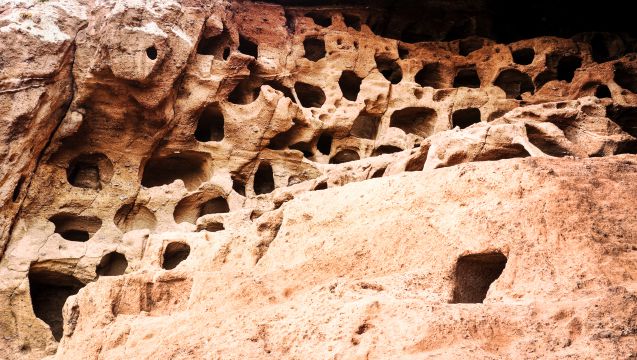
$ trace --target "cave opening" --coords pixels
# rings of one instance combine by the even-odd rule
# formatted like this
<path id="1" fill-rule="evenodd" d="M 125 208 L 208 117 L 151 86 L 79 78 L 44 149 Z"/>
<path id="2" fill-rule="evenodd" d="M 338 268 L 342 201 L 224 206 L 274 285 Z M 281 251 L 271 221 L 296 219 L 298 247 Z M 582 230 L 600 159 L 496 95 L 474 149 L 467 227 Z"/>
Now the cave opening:
<path id="1" fill-rule="evenodd" d="M 514 63 L 521 65 L 528 65 L 532 63 L 534 59 L 535 55 L 535 52 L 533 48 L 523 48 L 512 51 L 512 56 Z"/>
<path id="2" fill-rule="evenodd" d="M 33 310 L 35 316 L 45 322 L 50 328 L 54 339 L 59 342 L 63 334 L 63 306 L 69 296 L 74 295 L 85 285 L 72 275 L 67 274 L 53 270 L 45 266 L 40 266 L 36 263 L 31 265 L 28 275 L 30 296 Z"/>
<path id="3" fill-rule="evenodd" d="M 254 176 L 253 185 L 253 190 L 256 195 L 266 194 L 271 192 L 275 189 L 275 185 L 273 173 L 273 170 L 270 164 L 266 162 L 261 162 L 258 167 L 256 172 Z"/>
<path id="4" fill-rule="evenodd" d="M 495 280 L 499 278 L 505 268 L 508 259 L 501 253 L 486 253 L 484 254 L 474 254 L 462 256 L 457 261 L 455 272 L 455 283 L 451 303 L 482 303 L 485 299 L 490 286 Z"/>
<path id="5" fill-rule="evenodd" d="M 601 84 L 596 87 L 595 94 L 596 97 L 601 99 L 602 98 L 610 98 L 613 96 L 612 95 L 607 85 Z"/>
<path id="6" fill-rule="evenodd" d="M 372 156 L 377 156 L 385 154 L 390 154 L 398 152 L 403 151 L 403 149 L 399 147 L 392 145 L 382 145 L 373 150 Z"/>
<path id="7" fill-rule="evenodd" d="M 23 185 L 26 179 L 24 175 L 21 175 L 17 182 L 12 193 L 12 202 L 16 203 L 19 198 L 22 188 Z"/>
<path id="8" fill-rule="evenodd" d="M 316 12 L 309 12 L 305 14 L 305 16 L 311 18 L 315 24 L 324 27 L 328 27 L 332 25 L 332 19 L 329 15 Z"/>
<path id="9" fill-rule="evenodd" d="M 425 138 L 433 134 L 434 126 L 437 116 L 436 111 L 433 109 L 425 107 L 409 107 L 392 112 L 390 119 L 390 127 L 394 127 L 402 129 L 406 134 L 413 134 Z"/>
<path id="10" fill-rule="evenodd" d="M 162 263 L 161 265 L 163 269 L 168 270 L 174 269 L 181 263 L 189 257 L 191 249 L 189 245 L 183 242 L 170 242 L 166 247 L 163 252 Z"/>
<path id="11" fill-rule="evenodd" d="M 479 50 L 484 46 L 484 42 L 483 38 L 471 37 L 460 40 L 458 45 L 459 47 L 459 54 L 463 56 L 467 56 L 473 52 Z"/>
<path id="12" fill-rule="evenodd" d="M 123 275 L 128 267 L 128 262 L 125 256 L 118 252 L 113 251 L 103 256 L 96 268 L 96 274 L 99 276 L 116 276 Z"/>
<path id="13" fill-rule="evenodd" d="M 187 151 L 164 156 L 156 156 L 151 158 L 144 167 L 141 184 L 147 188 L 166 185 L 170 184 L 179 179 L 183 181 L 187 190 L 195 190 L 202 183 L 209 179 L 211 170 L 209 165 L 210 159 L 210 155 L 206 153 Z"/>
<path id="14" fill-rule="evenodd" d="M 349 149 L 345 149 L 338 151 L 334 156 L 330 158 L 329 163 L 332 164 L 340 164 L 348 162 L 360 160 L 360 156 L 355 150 Z"/>
<path id="15" fill-rule="evenodd" d="M 442 77 L 442 66 L 438 63 L 430 63 L 425 65 L 424 65 L 422 69 L 417 72 L 415 76 L 415 82 L 424 87 L 431 87 L 435 89 L 439 89 L 445 86 Z"/>
<path id="16" fill-rule="evenodd" d="M 463 129 L 477 123 L 481 123 L 481 111 L 477 108 L 469 108 L 465 109 L 455 110 L 452 115 L 452 125 L 453 127 L 457 126 Z"/>
<path id="17" fill-rule="evenodd" d="M 325 94 L 321 88 L 307 83 L 301 82 L 295 82 L 294 89 L 302 106 L 308 108 L 314 107 L 319 108 L 325 103 L 326 99 Z"/>
<path id="18" fill-rule="evenodd" d="M 57 233 L 65 239 L 70 241 L 81 242 L 87 241 L 101 228 L 102 222 L 100 218 L 92 216 L 82 216 L 69 213 L 60 213 L 50 217 L 49 219 L 55 226 L 55 233 Z"/>
<path id="19" fill-rule="evenodd" d="M 117 227 L 124 233 L 135 230 L 146 229 L 152 231 L 157 227 L 157 222 L 155 214 L 145 206 L 140 204 L 124 204 L 116 212 L 113 220 Z"/>
<path id="20" fill-rule="evenodd" d="M 355 72 L 347 70 L 342 72 L 338 82 L 342 93 L 344 97 L 348 100 L 352 101 L 356 101 L 358 95 L 360 91 L 362 80 Z"/>
<path id="21" fill-rule="evenodd" d="M 331 153 L 331 150 L 333 139 L 332 135 L 324 132 L 320 135 L 318 140 L 317 143 L 317 149 L 321 154 L 328 155 Z"/>
<path id="22" fill-rule="evenodd" d="M 219 104 L 218 103 L 214 103 L 207 106 L 202 113 L 198 120 L 197 126 L 194 135 L 196 140 L 201 142 L 216 141 L 221 141 L 224 137 L 224 117 Z"/>
<path id="23" fill-rule="evenodd" d="M 397 84 L 401 81 L 403 76 L 402 69 L 398 63 L 394 60 L 385 56 L 376 55 L 375 60 L 377 67 L 378 71 L 389 81 L 393 84 Z"/>
<path id="24" fill-rule="evenodd" d="M 258 45 L 242 35 L 240 35 L 239 38 L 239 44 L 238 49 L 240 53 L 254 57 L 255 59 L 258 58 Z"/>
<path id="25" fill-rule="evenodd" d="M 181 199 L 176 205 L 173 212 L 173 216 L 176 223 L 188 222 L 189 223 L 195 224 L 198 218 L 209 214 L 226 213 L 230 211 L 227 200 L 223 196 L 219 196 L 218 192 L 212 191 L 201 191 L 189 195 Z"/>
<path id="26" fill-rule="evenodd" d="M 359 16 L 355 15 L 347 14 L 343 14 L 343 19 L 346 26 L 353 29 L 357 31 L 361 31 L 361 20 Z"/>
<path id="27" fill-rule="evenodd" d="M 521 100 L 521 95 L 527 92 L 534 93 L 534 88 L 533 83 L 529 75 L 516 69 L 506 69 L 499 74 L 494 82 L 494 85 L 500 87 L 505 93 L 507 99 L 516 99 Z"/>
<path id="28" fill-rule="evenodd" d="M 147 57 L 151 60 L 155 60 L 157 58 L 158 54 L 157 50 L 155 46 L 151 46 L 146 49 L 146 53 Z"/>
<path id="29" fill-rule="evenodd" d="M 557 79 L 562 80 L 567 82 L 571 82 L 574 77 L 576 70 L 581 67 L 582 63 L 582 59 L 577 56 L 567 56 L 561 57 L 558 63 L 557 70 Z"/>
<path id="30" fill-rule="evenodd" d="M 74 158 L 69 164 L 67 168 L 67 180 L 72 186 L 77 187 L 98 190 L 102 189 L 103 186 L 111 180 L 113 173 L 113 165 L 106 155 L 99 153 L 92 153 L 88 154 L 82 154 Z"/>
<path id="31" fill-rule="evenodd" d="M 304 56 L 309 60 L 315 62 L 325 57 L 326 54 L 325 43 L 323 39 L 315 37 L 307 37 L 303 42 L 305 54 Z"/>
<path id="32" fill-rule="evenodd" d="M 209 37 L 202 37 L 199 41 L 197 48 L 197 54 L 204 55 L 213 55 L 215 59 L 220 58 L 226 61 L 229 56 L 230 50 L 229 44 L 230 46 L 231 39 L 229 31 L 225 28 L 222 33 L 218 35 Z"/>
<path id="33" fill-rule="evenodd" d="M 481 82 L 477 72 L 473 66 L 469 68 L 464 68 L 458 70 L 454 78 L 453 85 L 454 88 L 464 87 L 473 88 L 480 88 Z"/>
<path id="34" fill-rule="evenodd" d="M 350 131 L 351 135 L 360 138 L 373 140 L 376 138 L 379 126 L 381 119 L 381 115 L 373 115 L 366 112 L 362 111 L 357 117 L 354 121 L 352 127 Z"/>
<path id="35" fill-rule="evenodd" d="M 619 86 L 632 92 L 633 93 L 637 94 L 637 71 L 631 68 L 626 67 L 623 63 L 618 62 L 614 64 L 614 80 Z"/>

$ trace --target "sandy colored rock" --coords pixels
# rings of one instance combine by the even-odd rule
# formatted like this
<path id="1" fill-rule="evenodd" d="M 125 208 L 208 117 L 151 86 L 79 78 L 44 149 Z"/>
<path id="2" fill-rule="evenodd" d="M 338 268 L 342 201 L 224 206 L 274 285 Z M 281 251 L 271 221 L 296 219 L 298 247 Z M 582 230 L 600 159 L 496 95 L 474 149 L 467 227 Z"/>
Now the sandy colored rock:
<path id="1" fill-rule="evenodd" d="M 610 5 L 596 8 L 599 23 L 582 17 L 547 18 L 543 28 L 508 8 L 481 1 L 332 3 L 216 1 L 156 1 L 9 0 L 0 7 L 0 359 L 249 358 L 555 358 L 613 359 L 637 357 L 636 291 L 637 37 L 630 31 L 620 31 L 628 13 Z M 612 32 L 591 32 L 577 24 L 608 26 L 603 17 L 607 8 L 618 9 Z"/>

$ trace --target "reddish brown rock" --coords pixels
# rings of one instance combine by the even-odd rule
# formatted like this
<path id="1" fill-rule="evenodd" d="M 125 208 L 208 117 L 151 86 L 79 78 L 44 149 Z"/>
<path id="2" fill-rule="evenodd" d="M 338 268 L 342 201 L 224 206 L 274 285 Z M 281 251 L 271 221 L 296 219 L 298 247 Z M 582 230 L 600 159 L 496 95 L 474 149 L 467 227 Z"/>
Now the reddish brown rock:
<path id="1" fill-rule="evenodd" d="M 301 7 L 300 2 L 256 3 L 237 1 L 11 1 L 0 6 L 0 330 L 0 358 L 340 358 L 536 358 L 628 358 L 635 355 L 635 299 L 637 104 L 636 38 L 629 32 L 587 32 L 563 16 L 559 29 L 573 27 L 572 34 L 528 38 L 523 31 L 500 32 L 510 19 L 506 5 L 491 11 L 488 2 L 395 3 L 391 12 L 387 1 Z M 540 34 L 531 22 L 519 18 L 530 34 Z"/>

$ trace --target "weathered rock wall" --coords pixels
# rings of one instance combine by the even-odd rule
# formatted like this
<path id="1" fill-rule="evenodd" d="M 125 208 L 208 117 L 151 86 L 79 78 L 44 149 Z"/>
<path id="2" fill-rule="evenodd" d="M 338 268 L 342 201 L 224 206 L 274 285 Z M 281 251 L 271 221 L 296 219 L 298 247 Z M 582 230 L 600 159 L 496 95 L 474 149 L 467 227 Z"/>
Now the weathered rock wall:
<path id="1" fill-rule="evenodd" d="M 0 358 L 39 358 L 57 353 L 58 358 L 112 358 L 157 356 L 179 358 L 294 357 L 418 357 L 422 355 L 491 357 L 628 357 L 635 346 L 635 154 L 637 150 L 637 62 L 634 33 L 584 32 L 570 38 L 542 37 L 500 44 L 485 2 L 458 2 L 447 8 L 434 1 L 417 10 L 398 5 L 390 14 L 382 1 L 370 6 L 298 6 L 243 2 L 109 1 L 90 3 L 71 1 L 13 1 L 0 6 L 0 206 L 0 329 L 3 335 Z M 417 20 L 418 10 L 436 16 L 433 22 Z"/>

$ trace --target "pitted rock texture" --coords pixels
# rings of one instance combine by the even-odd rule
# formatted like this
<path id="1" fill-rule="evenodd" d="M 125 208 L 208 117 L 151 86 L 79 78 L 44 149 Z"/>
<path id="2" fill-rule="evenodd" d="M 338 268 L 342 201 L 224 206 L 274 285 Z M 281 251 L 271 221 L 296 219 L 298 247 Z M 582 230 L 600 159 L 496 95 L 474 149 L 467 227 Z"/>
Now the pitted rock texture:
<path id="1" fill-rule="evenodd" d="M 423 4 L 425 13 L 438 14 L 434 21 L 413 20 L 416 12 L 400 5 L 390 14 L 380 1 L 372 6 L 311 6 L 233 1 L 12 1 L 0 5 L 0 242 L 0 358 L 116 359 L 133 358 L 459 358 L 629 358 L 637 356 L 637 234 L 637 50 L 634 34 L 622 32 L 580 32 L 569 38 L 546 36 L 505 43 L 487 26 L 495 21 L 481 2 L 448 4 L 441 16 L 439 3 Z"/>

